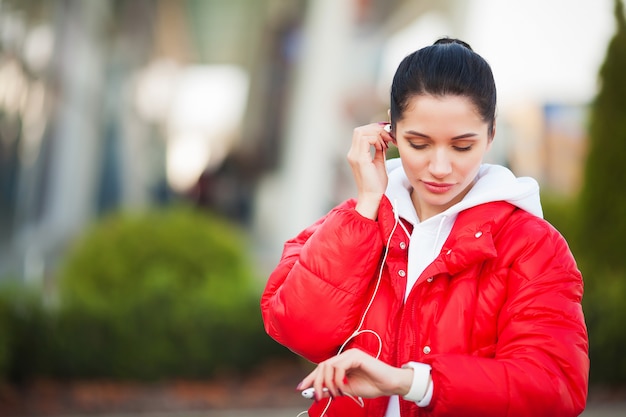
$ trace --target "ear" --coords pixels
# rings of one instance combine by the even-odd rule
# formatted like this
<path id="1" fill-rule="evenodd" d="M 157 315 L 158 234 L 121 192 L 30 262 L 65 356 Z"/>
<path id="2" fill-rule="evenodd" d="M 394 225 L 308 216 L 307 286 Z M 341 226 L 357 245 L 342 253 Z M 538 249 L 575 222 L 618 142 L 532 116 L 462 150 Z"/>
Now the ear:
<path id="1" fill-rule="evenodd" d="M 397 146 L 397 140 L 396 142 L 395 132 L 392 130 L 391 134 L 390 134 L 392 137 L 393 138 L 392 143 Z M 387 111 L 387 113 L 388 119 L 390 123 L 392 122 L 391 117 L 391 113 L 389 108 Z"/>
<path id="2" fill-rule="evenodd" d="M 488 138 L 487 151 L 489 151 L 490 150 L 496 134 L 496 121 L 494 120 L 493 124 L 493 128 L 492 128 L 490 137 Z"/>

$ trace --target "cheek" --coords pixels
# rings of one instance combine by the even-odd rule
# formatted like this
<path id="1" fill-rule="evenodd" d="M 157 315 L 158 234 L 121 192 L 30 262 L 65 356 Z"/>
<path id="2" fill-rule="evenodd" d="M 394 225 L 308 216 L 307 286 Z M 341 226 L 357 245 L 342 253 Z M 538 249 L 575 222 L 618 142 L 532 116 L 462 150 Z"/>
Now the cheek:
<path id="1" fill-rule="evenodd" d="M 457 166 L 460 174 L 466 177 L 467 181 L 473 180 L 478 173 L 480 169 L 482 162 L 482 157 L 475 156 L 477 157 L 462 159 Z"/>
<path id="2" fill-rule="evenodd" d="M 398 148 L 399 155 L 401 159 L 403 167 L 407 171 L 415 172 L 423 168 L 427 163 L 423 155 L 411 148 Z"/>

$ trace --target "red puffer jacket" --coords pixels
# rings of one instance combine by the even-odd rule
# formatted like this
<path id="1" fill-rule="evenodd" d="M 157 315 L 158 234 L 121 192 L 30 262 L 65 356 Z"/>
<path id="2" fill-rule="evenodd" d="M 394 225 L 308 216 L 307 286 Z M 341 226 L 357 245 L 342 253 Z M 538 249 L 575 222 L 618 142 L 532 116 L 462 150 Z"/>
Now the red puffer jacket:
<path id="1" fill-rule="evenodd" d="M 423 408 L 400 398 L 401 416 L 495 416 L 578 416 L 585 408 L 588 383 L 588 340 L 581 304 L 583 289 L 582 279 L 565 240 L 553 227 L 543 220 L 504 202 L 494 202 L 473 207 L 460 213 L 439 255 L 422 273 L 405 302 L 408 237 L 398 226 L 391 238 L 379 288 L 361 329 L 373 330 L 382 340 L 380 359 L 397 367 L 411 360 L 431 364 L 434 390 L 430 405 Z M 357 328 L 374 292 L 387 239 L 394 228 L 395 220 L 390 201 L 383 197 L 377 221 L 364 218 L 354 210 L 355 200 L 348 201 L 286 243 L 281 260 L 270 277 L 261 300 L 261 308 L 266 330 L 270 336 L 296 353 L 316 363 L 332 357 Z M 388 402 L 386 397 L 366 401 L 363 409 L 348 397 L 333 399 L 325 416 L 383 416 Z M 364 333 L 350 341 L 346 348 L 358 348 L 376 356 L 380 345 L 373 333 Z M 309 409 L 310 416 L 319 416 L 327 403 L 322 400 Z"/>

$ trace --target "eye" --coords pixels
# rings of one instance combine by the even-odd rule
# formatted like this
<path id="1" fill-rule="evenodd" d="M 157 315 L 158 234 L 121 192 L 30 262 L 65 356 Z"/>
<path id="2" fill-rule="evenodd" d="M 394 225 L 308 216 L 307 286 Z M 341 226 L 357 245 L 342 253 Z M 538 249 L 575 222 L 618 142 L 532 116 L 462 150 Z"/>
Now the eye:
<path id="1" fill-rule="evenodd" d="M 425 148 L 429 145 L 425 144 L 421 144 L 409 142 L 409 145 L 413 148 L 419 150 L 427 149 Z"/>
<path id="2" fill-rule="evenodd" d="M 474 144 L 475 146 L 475 141 L 471 140 L 455 140 L 451 145 L 454 150 L 460 152 L 466 152 L 472 150 L 473 146 Z"/>

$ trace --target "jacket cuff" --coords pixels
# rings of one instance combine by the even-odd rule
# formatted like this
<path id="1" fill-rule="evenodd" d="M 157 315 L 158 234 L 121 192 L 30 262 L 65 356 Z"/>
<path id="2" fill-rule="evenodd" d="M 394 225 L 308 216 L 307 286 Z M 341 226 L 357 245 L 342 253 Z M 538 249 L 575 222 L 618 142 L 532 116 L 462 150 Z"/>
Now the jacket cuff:
<path id="1" fill-rule="evenodd" d="M 405 369 L 409 368 L 413 369 L 413 380 L 409 392 L 402 397 L 406 400 L 418 403 L 422 402 L 429 391 L 432 386 L 431 373 L 431 366 L 427 364 L 416 362 L 409 362 L 401 366 Z M 428 405 L 426 403 L 422 406 Z"/>

